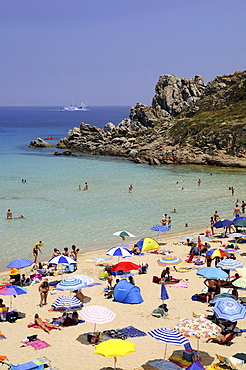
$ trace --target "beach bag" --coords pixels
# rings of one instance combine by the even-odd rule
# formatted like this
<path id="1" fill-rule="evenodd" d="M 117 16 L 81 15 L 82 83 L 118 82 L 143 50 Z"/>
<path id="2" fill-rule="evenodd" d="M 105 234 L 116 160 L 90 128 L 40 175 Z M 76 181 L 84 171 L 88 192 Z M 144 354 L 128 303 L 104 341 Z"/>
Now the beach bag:
<path id="1" fill-rule="evenodd" d="M 153 283 L 157 283 L 158 284 L 159 283 L 161 279 L 157 276 L 153 276 L 152 281 Z"/>
<path id="2" fill-rule="evenodd" d="M 165 312 L 163 308 L 158 307 L 158 308 L 153 310 L 152 312 L 152 316 L 159 318 L 166 316 Z"/>
<path id="3" fill-rule="evenodd" d="M 32 336 L 27 336 L 28 341 L 31 342 L 37 340 L 37 335 L 30 335 Z"/>
<path id="4" fill-rule="evenodd" d="M 198 294 L 196 294 L 191 297 L 192 301 L 197 301 L 198 299 Z"/>

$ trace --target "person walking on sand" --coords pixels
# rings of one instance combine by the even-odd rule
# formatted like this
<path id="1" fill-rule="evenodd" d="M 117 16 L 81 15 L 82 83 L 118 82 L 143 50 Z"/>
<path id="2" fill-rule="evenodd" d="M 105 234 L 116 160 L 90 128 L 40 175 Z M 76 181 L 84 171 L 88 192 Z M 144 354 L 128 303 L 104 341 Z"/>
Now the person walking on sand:
<path id="1" fill-rule="evenodd" d="M 46 277 L 40 285 L 39 284 L 40 300 L 40 307 L 42 307 L 42 306 L 47 304 L 47 300 L 49 289 L 49 285 L 48 280 Z"/>
<path id="2" fill-rule="evenodd" d="M 34 264 L 38 263 L 37 262 L 38 256 L 39 251 L 42 255 L 42 252 L 39 246 L 39 242 L 38 244 L 37 242 L 33 248 Z"/>
<path id="3" fill-rule="evenodd" d="M 12 213 L 10 209 L 8 209 L 7 214 L 7 219 L 12 219 Z"/>
<path id="4" fill-rule="evenodd" d="M 43 329 L 43 330 L 49 334 L 50 331 L 49 328 L 58 329 L 56 330 L 61 330 L 61 328 L 60 327 L 47 322 L 43 322 L 43 320 L 39 317 L 40 316 L 36 313 L 34 317 L 34 324 L 38 326 Z"/>

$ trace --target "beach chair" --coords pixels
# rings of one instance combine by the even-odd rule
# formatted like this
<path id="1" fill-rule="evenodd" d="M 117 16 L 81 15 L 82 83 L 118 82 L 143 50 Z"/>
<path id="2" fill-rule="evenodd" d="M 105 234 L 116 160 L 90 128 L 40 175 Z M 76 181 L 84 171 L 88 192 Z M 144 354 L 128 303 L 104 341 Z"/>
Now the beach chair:
<path id="1" fill-rule="evenodd" d="M 244 364 L 244 360 L 238 358 L 233 356 L 229 357 L 221 356 L 223 355 L 216 354 L 216 356 L 220 362 L 221 364 L 225 365 L 234 370 L 237 370 L 241 368 Z"/>
<path id="2" fill-rule="evenodd" d="M 185 262 L 190 263 L 192 263 L 193 259 L 195 255 L 195 253 L 191 253 L 193 254 L 190 254 L 188 259 L 185 260 Z"/>

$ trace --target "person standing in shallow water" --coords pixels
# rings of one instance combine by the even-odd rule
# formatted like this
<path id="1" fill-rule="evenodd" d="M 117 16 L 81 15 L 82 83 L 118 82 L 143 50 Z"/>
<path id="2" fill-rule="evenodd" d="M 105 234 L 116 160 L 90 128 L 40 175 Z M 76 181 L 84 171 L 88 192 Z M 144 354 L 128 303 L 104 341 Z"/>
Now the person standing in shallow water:
<path id="1" fill-rule="evenodd" d="M 130 194 L 132 192 L 133 188 L 132 184 L 128 186 L 130 187 L 128 189 Z"/>
<path id="2" fill-rule="evenodd" d="M 8 209 L 7 214 L 7 219 L 12 219 L 12 213 L 10 209 Z"/>

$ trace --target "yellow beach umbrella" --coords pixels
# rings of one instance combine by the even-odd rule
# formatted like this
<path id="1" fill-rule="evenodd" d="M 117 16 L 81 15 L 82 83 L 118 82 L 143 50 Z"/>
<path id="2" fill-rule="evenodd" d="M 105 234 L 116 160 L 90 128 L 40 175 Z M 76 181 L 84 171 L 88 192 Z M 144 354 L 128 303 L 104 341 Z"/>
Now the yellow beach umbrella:
<path id="1" fill-rule="evenodd" d="M 135 344 L 132 343 L 128 341 L 120 339 L 111 339 L 106 341 L 105 341 L 97 345 L 94 353 L 97 354 L 101 355 L 105 357 L 114 357 L 114 367 L 116 370 L 116 364 L 118 355 L 119 356 L 125 356 L 125 355 L 130 353 L 135 352 Z"/>

